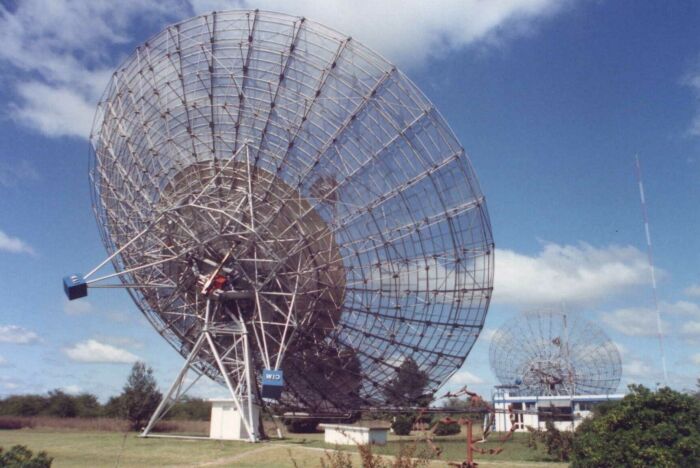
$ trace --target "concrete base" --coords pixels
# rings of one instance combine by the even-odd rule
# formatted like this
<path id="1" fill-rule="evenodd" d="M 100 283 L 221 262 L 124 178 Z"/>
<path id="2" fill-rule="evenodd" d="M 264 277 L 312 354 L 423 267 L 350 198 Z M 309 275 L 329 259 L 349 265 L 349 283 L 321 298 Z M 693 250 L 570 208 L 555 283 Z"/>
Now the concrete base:
<path id="1" fill-rule="evenodd" d="M 210 438 L 222 440 L 250 440 L 248 432 L 242 420 L 242 416 L 237 410 L 233 400 L 227 399 L 211 400 L 212 406 L 210 425 Z M 259 406 L 253 405 L 253 426 L 259 435 L 259 424 L 260 410 Z M 242 407 L 247 413 L 247 402 L 242 402 Z"/>
<path id="2" fill-rule="evenodd" d="M 387 441 L 389 427 L 364 427 L 348 425 L 334 424 L 321 424 L 320 427 L 324 429 L 324 442 L 335 445 L 365 445 L 369 444 L 378 445 L 385 445 Z"/>

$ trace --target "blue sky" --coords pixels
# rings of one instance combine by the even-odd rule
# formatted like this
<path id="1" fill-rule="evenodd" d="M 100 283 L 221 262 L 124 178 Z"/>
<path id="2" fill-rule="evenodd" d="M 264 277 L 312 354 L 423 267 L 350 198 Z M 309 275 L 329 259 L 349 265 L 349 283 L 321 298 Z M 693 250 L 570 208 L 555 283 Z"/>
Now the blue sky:
<path id="1" fill-rule="evenodd" d="M 214 9 L 258 7 L 306 16 L 338 29 L 377 50 L 407 73 L 442 112 L 469 154 L 488 201 L 497 248 L 495 293 L 484 331 L 463 368 L 448 385 L 451 389 L 466 383 L 486 395 L 496 381 L 488 366 L 489 336 L 516 312 L 555 305 L 598 323 L 621 348 L 624 368 L 623 383 L 638 382 L 653 386 L 662 379 L 640 204 L 634 172 L 634 154 L 641 158 L 653 236 L 671 387 L 690 389 L 700 374 L 700 176 L 700 4 L 693 2 L 536 0 L 405 2 L 399 9 L 394 2 L 300 2 L 142 1 L 94 2 L 28 0 L 0 2 L 0 231 L 0 394 L 45 391 L 54 388 L 93 392 L 104 398 L 119 391 L 135 357 L 152 365 L 163 388 L 182 360 L 149 326 L 123 290 L 97 290 L 85 301 L 67 304 L 59 283 L 65 274 L 90 269 L 105 257 L 91 210 L 87 174 L 89 129 L 95 105 L 113 68 L 139 44 L 172 22 Z M 196 391 L 210 397 L 223 392 L 206 381 Z"/>

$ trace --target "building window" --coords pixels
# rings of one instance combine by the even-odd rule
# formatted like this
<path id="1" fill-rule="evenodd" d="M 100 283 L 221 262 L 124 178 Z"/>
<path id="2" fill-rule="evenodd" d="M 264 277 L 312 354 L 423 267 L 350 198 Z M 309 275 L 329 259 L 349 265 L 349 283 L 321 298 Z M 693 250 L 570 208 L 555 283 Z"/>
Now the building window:
<path id="1" fill-rule="evenodd" d="M 559 421 L 571 421 L 573 416 L 572 410 L 571 406 L 567 406 L 563 407 L 550 405 L 551 406 L 542 406 L 538 408 L 538 413 L 539 421 L 542 422 L 550 421 L 554 422 Z"/>
<path id="2" fill-rule="evenodd" d="M 579 402 L 579 410 L 582 411 L 592 411 L 593 407 L 597 404 L 594 402 L 587 401 L 585 402 Z"/>

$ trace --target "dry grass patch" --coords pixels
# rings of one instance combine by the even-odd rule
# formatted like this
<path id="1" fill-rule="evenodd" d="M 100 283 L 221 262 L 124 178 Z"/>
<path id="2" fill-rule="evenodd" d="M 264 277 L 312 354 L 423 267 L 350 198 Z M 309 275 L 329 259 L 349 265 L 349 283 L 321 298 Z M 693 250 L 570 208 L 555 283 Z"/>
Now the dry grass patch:
<path id="1" fill-rule="evenodd" d="M 113 418 L 65 418 L 42 416 L 28 417 L 0 416 L 0 429 L 13 429 L 32 428 L 48 430 L 53 430 L 113 432 L 128 432 L 130 423 L 126 420 Z M 194 434 L 209 434 L 209 421 L 203 421 L 165 420 L 160 422 L 156 425 L 155 432 Z"/>

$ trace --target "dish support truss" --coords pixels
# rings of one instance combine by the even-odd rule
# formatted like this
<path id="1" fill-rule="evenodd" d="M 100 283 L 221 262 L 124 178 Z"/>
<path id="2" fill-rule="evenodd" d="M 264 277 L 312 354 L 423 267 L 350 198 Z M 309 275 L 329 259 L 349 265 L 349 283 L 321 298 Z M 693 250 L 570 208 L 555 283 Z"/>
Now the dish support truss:
<path id="1" fill-rule="evenodd" d="M 214 357 L 216 365 L 224 379 L 234 405 L 246 430 L 250 442 L 256 442 L 260 439 L 257 423 L 254 419 L 254 409 L 253 388 L 255 384 L 254 367 L 252 363 L 247 329 L 244 321 L 240 320 L 227 324 L 215 324 L 210 321 L 212 307 L 216 308 L 220 304 L 207 298 L 206 305 L 206 311 L 201 332 L 180 371 L 142 432 L 140 437 L 148 437 L 157 422 L 164 417 L 167 413 L 186 393 L 199 379 L 202 374 L 198 374 L 192 382 L 186 384 L 186 378 L 188 373 L 195 364 L 202 351 L 208 351 Z M 219 353 L 215 341 L 223 337 L 229 337 L 231 344 L 224 353 Z"/>
<path id="2" fill-rule="evenodd" d="M 215 279 L 227 270 L 226 263 L 232 259 L 229 251 L 217 265 L 211 265 L 206 275 L 200 275 L 195 299 L 205 304 L 180 313 L 195 321 L 189 327 L 196 330 L 196 339 L 189 335 L 191 347 L 182 367 L 140 436 L 145 437 L 150 435 L 155 425 L 191 388 L 205 374 L 224 383 L 239 414 L 251 442 L 257 442 L 260 436 L 253 408 L 261 399 L 257 389 L 256 368 L 248 333 L 254 334 L 260 363 L 265 369 L 278 370 L 298 322 L 294 312 L 299 292 L 301 271 L 296 271 L 294 288 L 288 292 L 263 290 L 260 283 L 251 278 L 246 282 L 250 289 L 226 290 L 219 289 Z M 63 280 L 70 300 L 86 296 L 88 288 L 119 288 L 144 290 L 177 289 L 178 285 L 171 279 L 165 278 L 152 282 L 138 278 L 152 277 L 148 270 L 157 268 L 156 273 L 162 273 L 163 264 L 178 262 L 189 255 L 189 249 L 182 250 L 173 255 L 164 255 L 149 262 L 129 268 L 122 268 L 118 261 L 123 252 L 138 245 L 139 241 L 159 230 L 168 223 L 170 214 L 195 207 L 206 211 L 206 207 L 199 204 L 211 187 L 204 185 L 198 193 L 191 194 L 188 200 L 162 210 L 153 222 L 123 245 L 85 275 L 74 275 Z M 245 174 L 243 188 L 247 188 L 238 205 L 239 210 L 250 212 L 250 219 L 255 219 L 255 204 L 252 187 L 254 172 L 250 167 L 250 147 L 246 143 L 233 158 L 221 165 L 212 180 L 219 177 L 233 165 L 238 164 L 239 173 Z M 277 320 L 272 322 L 263 312 L 263 303 L 273 305 L 265 295 L 284 296 L 287 306 L 285 311 L 276 306 Z M 255 313 L 244 320 L 238 307 L 239 315 L 232 314 L 230 305 L 244 300 L 253 305 Z M 117 272 L 96 277 L 96 273 L 112 261 Z M 168 331 L 145 315 L 161 334 Z M 196 374 L 195 379 L 187 384 L 186 379 L 191 370 Z M 255 225 L 242 226 L 255 236 Z M 108 282 L 117 277 L 122 283 Z M 262 262 L 267 260 L 256 256 L 255 260 Z M 272 332 L 266 331 L 266 327 L 273 328 Z"/>

